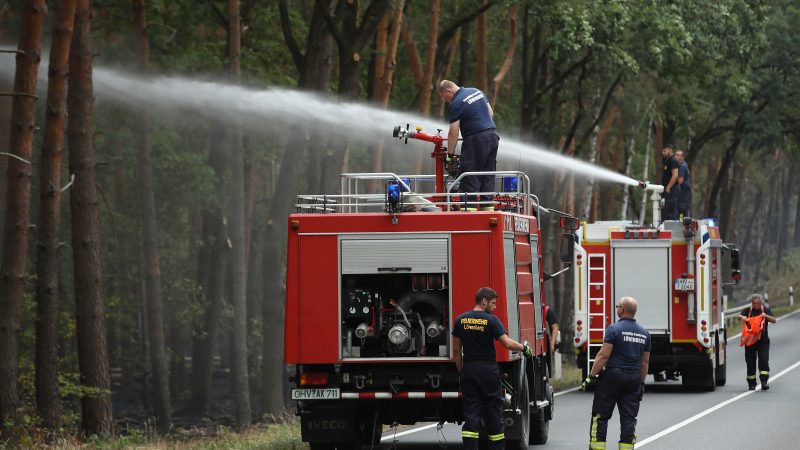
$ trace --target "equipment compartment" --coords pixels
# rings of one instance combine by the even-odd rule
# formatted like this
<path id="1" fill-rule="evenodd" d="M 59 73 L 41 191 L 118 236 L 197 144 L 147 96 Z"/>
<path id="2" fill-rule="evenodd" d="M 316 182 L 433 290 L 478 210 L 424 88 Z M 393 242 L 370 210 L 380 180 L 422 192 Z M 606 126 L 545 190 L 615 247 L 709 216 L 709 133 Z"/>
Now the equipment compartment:
<path id="1" fill-rule="evenodd" d="M 405 273 L 401 274 L 367 274 L 342 276 L 341 309 L 341 355 L 343 359 L 376 358 L 413 358 L 426 357 L 449 358 L 449 334 L 451 313 L 449 304 L 448 273 Z"/>

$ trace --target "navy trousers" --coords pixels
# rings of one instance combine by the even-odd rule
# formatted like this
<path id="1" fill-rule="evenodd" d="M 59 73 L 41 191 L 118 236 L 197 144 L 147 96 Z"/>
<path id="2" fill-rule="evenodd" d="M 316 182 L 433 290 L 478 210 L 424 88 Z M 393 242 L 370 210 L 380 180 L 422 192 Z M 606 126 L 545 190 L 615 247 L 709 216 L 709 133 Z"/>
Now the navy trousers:
<path id="1" fill-rule="evenodd" d="M 488 129 L 463 138 L 460 163 L 461 172 L 496 171 L 496 157 L 499 145 L 499 138 L 494 129 Z M 460 181 L 460 191 L 464 193 L 495 192 L 495 175 L 483 175 L 481 176 L 467 176 Z M 480 209 L 476 203 L 476 196 L 467 196 L 466 200 L 468 209 Z M 492 206 L 489 202 L 494 199 L 489 195 L 483 195 L 479 198 L 484 203 L 479 206 L 483 208 L 488 208 Z"/>
<path id="2" fill-rule="evenodd" d="M 770 343 L 769 338 L 762 338 L 753 345 L 745 347 L 745 357 L 747 369 L 747 380 L 749 386 L 756 386 L 756 364 L 758 367 L 758 376 L 763 386 L 768 383 L 769 375 L 769 351 Z"/>
<path id="3" fill-rule="evenodd" d="M 503 450 L 505 445 L 504 425 L 502 419 L 502 411 L 503 405 L 499 367 L 495 361 L 472 361 L 465 362 L 461 376 L 462 402 L 465 421 L 462 430 L 463 449 L 478 450 L 479 432 L 482 418 L 490 444 L 490 449 Z"/>
<path id="4" fill-rule="evenodd" d="M 612 417 L 615 405 L 619 410 L 621 426 L 620 441 L 620 448 L 633 448 L 636 439 L 635 428 L 640 402 L 639 398 L 641 386 L 641 377 L 638 369 L 627 371 L 608 369 L 602 372 L 593 400 L 590 434 L 590 448 L 605 448 L 608 424 L 608 420 Z"/>
<path id="5" fill-rule="evenodd" d="M 662 220 L 678 220 L 679 216 L 678 206 L 679 207 L 680 186 L 675 185 L 671 188 L 671 192 L 669 194 L 665 193 L 664 199 L 665 201 Z"/>

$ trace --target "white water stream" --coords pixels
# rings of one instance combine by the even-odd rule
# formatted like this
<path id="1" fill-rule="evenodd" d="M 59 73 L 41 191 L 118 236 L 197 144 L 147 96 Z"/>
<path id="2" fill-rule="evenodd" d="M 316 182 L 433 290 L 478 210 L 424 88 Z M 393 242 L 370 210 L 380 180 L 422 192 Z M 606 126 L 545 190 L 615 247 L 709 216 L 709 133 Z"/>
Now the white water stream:
<path id="1" fill-rule="evenodd" d="M 180 113 L 189 111 L 217 119 L 233 118 L 265 127 L 288 126 L 297 123 L 314 127 L 333 134 L 346 136 L 351 140 L 369 142 L 388 137 L 396 125 L 421 126 L 426 133 L 434 133 L 438 127 L 446 134 L 447 123 L 405 112 L 387 110 L 363 103 L 339 102 L 310 93 L 280 88 L 254 89 L 222 83 L 167 76 L 144 78 L 119 71 L 96 67 L 94 71 L 94 93 L 100 101 L 112 100 L 135 107 Z M 499 132 L 501 139 L 497 160 L 513 168 L 524 162 L 533 167 L 567 171 L 591 179 L 634 186 L 638 185 L 638 181 L 613 171 L 503 136 L 502 128 Z M 6 77 L 13 77 L 13 64 L 0 64 L 0 72 Z M 404 146 L 384 146 L 389 152 L 393 148 L 405 151 Z M 46 60 L 40 66 L 40 74 L 46 74 Z M 415 145 L 428 149 L 430 144 L 416 141 Z M 47 83 L 41 82 L 40 89 Z"/>

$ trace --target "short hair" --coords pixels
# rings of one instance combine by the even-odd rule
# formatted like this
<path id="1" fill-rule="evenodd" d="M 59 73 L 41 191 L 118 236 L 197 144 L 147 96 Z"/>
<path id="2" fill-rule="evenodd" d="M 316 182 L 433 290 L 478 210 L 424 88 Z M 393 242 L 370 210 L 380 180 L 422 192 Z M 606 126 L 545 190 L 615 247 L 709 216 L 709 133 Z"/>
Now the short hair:
<path id="1" fill-rule="evenodd" d="M 442 80 L 439 85 L 438 88 L 437 92 L 441 93 L 447 90 L 457 88 L 456 84 L 449 80 Z"/>
<path id="2" fill-rule="evenodd" d="M 748 299 L 748 302 L 752 303 L 753 301 L 757 299 L 764 303 L 764 299 L 762 295 L 757 293 L 753 294 L 751 294 Z"/>
<path id="3" fill-rule="evenodd" d="M 485 298 L 489 301 L 498 298 L 498 294 L 492 288 L 488 287 L 482 287 L 476 292 L 475 299 L 475 303 L 478 304 Z"/>
<path id="4" fill-rule="evenodd" d="M 621 297 L 619 304 L 623 306 L 624 310 L 635 316 L 638 309 L 638 303 L 635 298 L 631 297 Z"/>
<path id="5" fill-rule="evenodd" d="M 681 153 L 683 155 L 685 154 L 684 150 L 680 149 L 676 149 L 678 150 L 675 150 L 675 154 Z"/>

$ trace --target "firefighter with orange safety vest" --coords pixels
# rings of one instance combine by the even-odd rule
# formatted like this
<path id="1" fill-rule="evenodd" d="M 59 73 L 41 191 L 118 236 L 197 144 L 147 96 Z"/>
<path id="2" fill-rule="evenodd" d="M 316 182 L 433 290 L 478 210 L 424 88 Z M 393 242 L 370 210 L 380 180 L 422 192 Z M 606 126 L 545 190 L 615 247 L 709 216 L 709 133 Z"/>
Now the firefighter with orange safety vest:
<path id="1" fill-rule="evenodd" d="M 747 369 L 747 382 L 749 390 L 756 390 L 756 363 L 758 367 L 758 375 L 761 382 L 761 390 L 769 390 L 769 352 L 770 342 L 768 334 L 768 323 L 775 323 L 776 319 L 768 306 L 764 304 L 764 298 L 759 294 L 752 294 L 750 298 L 751 304 L 749 308 L 743 310 L 741 314 L 737 315 L 737 319 L 742 322 L 743 329 L 740 345 L 745 347 L 745 357 Z"/>

